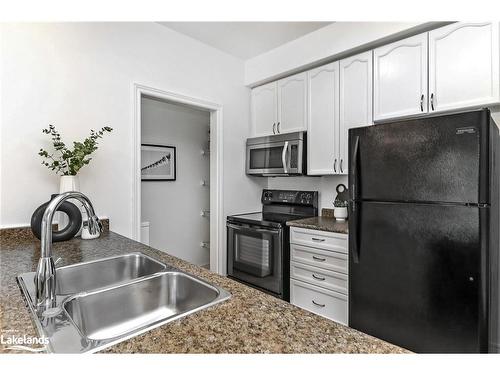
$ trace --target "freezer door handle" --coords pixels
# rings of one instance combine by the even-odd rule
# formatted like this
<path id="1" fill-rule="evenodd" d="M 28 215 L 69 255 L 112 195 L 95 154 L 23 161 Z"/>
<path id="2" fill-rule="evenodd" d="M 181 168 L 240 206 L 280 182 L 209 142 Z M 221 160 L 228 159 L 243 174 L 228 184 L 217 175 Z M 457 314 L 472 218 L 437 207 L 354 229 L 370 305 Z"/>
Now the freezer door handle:
<path id="1" fill-rule="evenodd" d="M 359 136 L 356 136 L 353 149 L 353 154 L 350 160 L 351 160 L 351 164 L 350 168 L 352 175 L 352 181 L 351 186 L 352 198 L 355 200 L 359 199 L 358 198 L 357 193 L 358 193 L 357 189 L 359 184 L 359 178 L 358 173 L 359 175 L 358 166 L 359 143 Z"/>
<path id="2" fill-rule="evenodd" d="M 359 263 L 359 253 L 358 234 L 359 220 L 360 214 L 357 199 L 358 201 L 359 179 L 358 157 L 359 151 L 359 136 L 356 136 L 354 144 L 353 153 L 351 160 L 352 185 L 351 186 L 352 198 L 350 202 L 350 209 L 351 211 L 350 216 L 354 226 L 351 236 L 350 243 L 351 255 L 354 263 Z"/>

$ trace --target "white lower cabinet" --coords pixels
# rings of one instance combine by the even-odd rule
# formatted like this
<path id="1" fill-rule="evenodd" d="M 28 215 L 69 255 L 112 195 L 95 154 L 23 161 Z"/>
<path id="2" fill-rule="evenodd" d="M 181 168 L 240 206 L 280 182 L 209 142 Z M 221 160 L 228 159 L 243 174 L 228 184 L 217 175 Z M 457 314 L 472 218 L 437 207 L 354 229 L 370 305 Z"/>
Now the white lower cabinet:
<path id="1" fill-rule="evenodd" d="M 348 235 L 302 228 L 290 227 L 290 244 L 291 257 L 290 268 L 290 302 L 297 306 L 345 325 L 348 325 Z"/>
<path id="2" fill-rule="evenodd" d="M 291 288 L 291 303 L 297 306 L 345 325 L 348 323 L 348 299 L 347 295 L 339 293 L 307 283 L 292 279 L 290 280 Z"/>
<path id="3" fill-rule="evenodd" d="M 339 252 L 306 246 L 300 245 L 296 243 L 292 243 L 290 246 L 291 250 L 291 261 L 312 266 L 319 267 L 323 269 L 330 270 L 347 274 L 348 272 L 348 257 L 347 253 Z"/>
<path id="4" fill-rule="evenodd" d="M 326 270 L 316 267 L 293 262 L 291 265 L 290 276 L 291 278 L 305 282 L 310 283 L 347 295 L 348 291 L 348 276 L 339 272 Z"/>

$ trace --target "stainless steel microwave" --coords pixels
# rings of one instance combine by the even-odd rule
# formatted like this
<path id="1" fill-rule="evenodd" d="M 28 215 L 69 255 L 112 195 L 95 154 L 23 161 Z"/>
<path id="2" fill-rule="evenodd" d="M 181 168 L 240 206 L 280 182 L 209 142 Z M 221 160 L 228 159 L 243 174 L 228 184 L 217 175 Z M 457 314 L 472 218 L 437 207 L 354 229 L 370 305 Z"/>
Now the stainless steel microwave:
<path id="1" fill-rule="evenodd" d="M 306 132 L 295 132 L 293 133 L 274 135 L 247 139 L 246 146 L 246 174 L 250 175 L 269 176 L 278 176 L 301 175 L 306 173 L 306 154 L 305 150 L 306 144 Z"/>

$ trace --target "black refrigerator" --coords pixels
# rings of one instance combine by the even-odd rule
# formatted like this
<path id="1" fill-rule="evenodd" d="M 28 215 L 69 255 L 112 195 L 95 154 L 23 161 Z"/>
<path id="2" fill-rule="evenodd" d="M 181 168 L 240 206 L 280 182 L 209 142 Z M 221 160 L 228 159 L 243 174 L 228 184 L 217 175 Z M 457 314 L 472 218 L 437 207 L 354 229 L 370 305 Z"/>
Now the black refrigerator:
<path id="1" fill-rule="evenodd" d="M 488 109 L 470 112 L 394 122 L 349 130 L 349 184 L 350 188 L 349 217 L 349 326 L 356 329 L 413 351 L 424 353 L 470 353 L 498 351 L 499 265 L 499 132 Z"/>

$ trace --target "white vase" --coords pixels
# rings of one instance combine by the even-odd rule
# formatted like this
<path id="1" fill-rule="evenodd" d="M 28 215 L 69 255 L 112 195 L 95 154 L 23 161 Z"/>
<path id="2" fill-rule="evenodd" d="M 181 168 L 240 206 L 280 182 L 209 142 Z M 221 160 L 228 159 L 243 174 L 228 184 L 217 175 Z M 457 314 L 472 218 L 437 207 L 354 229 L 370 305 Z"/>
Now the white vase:
<path id="1" fill-rule="evenodd" d="M 346 220 L 348 215 L 347 208 L 348 207 L 334 207 L 334 215 L 337 221 L 344 221 Z"/>
<path id="2" fill-rule="evenodd" d="M 59 193 L 62 193 L 70 191 L 76 191 L 80 192 L 80 187 L 79 176 L 75 175 L 74 176 L 66 175 L 60 177 L 60 182 Z M 68 220 L 67 216 L 61 213 L 58 213 L 58 226 L 59 230 L 64 228 L 68 224 Z M 82 214 L 82 220 L 86 220 L 86 213 L 82 205 L 79 201 L 75 200 L 69 200 L 73 203 L 79 208 Z M 75 236 L 79 236 L 81 233 L 81 227 L 79 231 Z"/>

